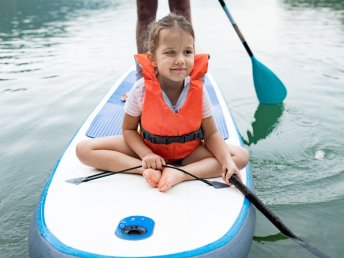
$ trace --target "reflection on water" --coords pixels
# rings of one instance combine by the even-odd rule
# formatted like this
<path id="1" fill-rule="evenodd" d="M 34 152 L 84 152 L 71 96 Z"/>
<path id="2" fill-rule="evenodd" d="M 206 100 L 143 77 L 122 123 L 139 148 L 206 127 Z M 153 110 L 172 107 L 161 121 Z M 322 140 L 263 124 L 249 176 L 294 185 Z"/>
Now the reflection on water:
<path id="1" fill-rule="evenodd" d="M 284 104 L 267 105 L 265 104 L 260 104 L 257 109 L 254 115 L 254 121 L 252 124 L 252 132 L 247 131 L 247 140 L 243 139 L 243 140 L 246 145 L 257 144 L 261 140 L 266 138 L 274 129 L 278 125 L 279 119 L 282 116 L 284 108 Z"/>
<path id="2" fill-rule="evenodd" d="M 75 0 L 71 1 L 65 0 L 56 0 L 52 1 L 40 0 L 13 0 L 9 1 L 0 1 L 0 31 L 1 39 L 4 40 L 12 38 L 24 38 L 32 33 L 38 33 L 43 37 L 55 36 L 65 32 L 63 26 L 58 22 L 65 22 L 73 19 L 80 15 L 85 15 L 88 11 L 95 10 L 100 10 L 110 8 L 115 8 L 119 5 L 114 1 L 92 0 Z M 40 30 L 44 28 L 44 32 Z"/>
<path id="3" fill-rule="evenodd" d="M 330 8 L 334 10 L 343 10 L 344 8 L 344 1 L 342 0 L 283 0 L 283 2 L 291 6 L 292 7 L 299 7 L 318 8 Z"/>
<path id="4" fill-rule="evenodd" d="M 282 240 L 285 240 L 289 238 L 285 236 L 285 235 L 281 233 L 276 233 L 278 234 L 263 236 L 255 236 L 254 235 L 253 240 L 259 243 L 270 242 L 274 242 Z"/>
<path id="5" fill-rule="evenodd" d="M 339 16 L 338 18 L 344 26 L 344 1 L 342 0 L 283 0 L 283 2 L 287 8 L 298 9 L 309 9 L 322 10 L 327 9 L 336 12 Z"/>
<path id="6" fill-rule="evenodd" d="M 63 0 L 48 1 L 44 0 L 15 0 L 11 1 L 0 1 L 0 81 L 13 80 L 18 79 L 18 74 L 37 72 L 44 68 L 45 59 L 52 59 L 56 54 L 56 47 L 62 43 L 68 38 L 70 23 L 74 23 L 80 16 L 86 17 L 96 11 L 105 10 L 111 8 L 117 8 L 120 4 L 116 1 L 90 0 L 75 0 L 71 1 Z M 57 75 L 52 75 L 47 78 L 53 77 Z M 3 89 L 7 91 L 11 89 Z"/>

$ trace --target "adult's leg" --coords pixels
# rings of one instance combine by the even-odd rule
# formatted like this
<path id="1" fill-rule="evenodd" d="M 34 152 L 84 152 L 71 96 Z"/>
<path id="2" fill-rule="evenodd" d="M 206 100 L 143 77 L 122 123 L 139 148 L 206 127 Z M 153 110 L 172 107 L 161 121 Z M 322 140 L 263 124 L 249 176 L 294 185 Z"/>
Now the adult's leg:
<path id="1" fill-rule="evenodd" d="M 144 53 L 148 51 L 147 47 L 148 35 L 148 25 L 153 21 L 156 19 L 156 15 L 158 6 L 158 0 L 137 0 L 136 5 L 137 3 L 137 15 L 136 36 L 136 41 L 138 53 Z"/>
<path id="2" fill-rule="evenodd" d="M 190 0 L 169 0 L 169 8 L 171 12 L 182 15 L 188 19 L 191 23 L 191 15 Z"/>

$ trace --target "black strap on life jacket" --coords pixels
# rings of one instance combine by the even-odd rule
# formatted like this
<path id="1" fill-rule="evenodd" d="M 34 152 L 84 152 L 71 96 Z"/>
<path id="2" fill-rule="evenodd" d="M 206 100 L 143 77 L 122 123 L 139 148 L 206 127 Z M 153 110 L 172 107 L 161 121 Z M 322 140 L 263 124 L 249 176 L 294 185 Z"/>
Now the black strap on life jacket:
<path id="1" fill-rule="evenodd" d="M 169 144 L 177 142 L 182 143 L 183 143 L 195 140 L 199 138 L 203 139 L 203 133 L 201 128 L 193 132 L 179 136 L 166 136 L 154 135 L 145 130 L 142 126 L 143 125 L 140 125 L 141 133 L 143 138 L 155 144 Z"/>

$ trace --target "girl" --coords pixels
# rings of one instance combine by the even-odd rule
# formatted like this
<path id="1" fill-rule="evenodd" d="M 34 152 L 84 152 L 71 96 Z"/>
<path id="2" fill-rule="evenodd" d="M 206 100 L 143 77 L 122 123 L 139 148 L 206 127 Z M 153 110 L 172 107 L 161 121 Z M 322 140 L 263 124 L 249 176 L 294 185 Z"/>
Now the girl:
<path id="1" fill-rule="evenodd" d="M 181 168 L 201 178 L 208 178 L 222 176 L 226 183 L 234 172 L 240 178 L 239 171 L 248 163 L 248 152 L 242 147 L 227 145 L 218 131 L 212 116 L 212 111 L 209 97 L 202 84 L 202 78 L 207 71 L 208 55 L 195 55 L 194 38 L 194 32 L 191 23 L 180 15 L 170 14 L 150 26 L 148 46 L 149 52 L 145 55 L 135 55 L 136 59 L 142 70 L 143 78 L 137 81 L 130 92 L 125 107 L 125 114 L 122 127 L 123 136 L 105 137 L 81 142 L 77 145 L 76 152 L 79 159 L 82 163 L 102 170 L 115 171 L 141 165 L 142 167 L 131 172 L 143 175 L 148 183 L 153 187 L 157 187 L 161 192 L 165 192 L 173 186 L 179 183 L 193 178 L 186 174 L 170 168 L 162 167 L 167 163 L 181 166 Z M 137 131 L 139 124 L 141 133 Z"/>

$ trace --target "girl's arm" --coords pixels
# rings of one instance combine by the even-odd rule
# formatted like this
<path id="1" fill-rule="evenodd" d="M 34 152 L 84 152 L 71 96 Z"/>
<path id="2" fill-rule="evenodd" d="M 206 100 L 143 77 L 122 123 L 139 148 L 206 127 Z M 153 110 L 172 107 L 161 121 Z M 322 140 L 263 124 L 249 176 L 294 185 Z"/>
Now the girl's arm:
<path id="1" fill-rule="evenodd" d="M 163 158 L 153 153 L 146 145 L 143 141 L 137 130 L 140 118 L 140 116 L 132 116 L 126 113 L 125 114 L 122 126 L 122 130 L 124 139 L 129 147 L 141 158 L 142 162 L 142 167 L 145 168 L 159 169 L 163 169 L 162 165 L 165 165 L 165 162 Z"/>
<path id="2" fill-rule="evenodd" d="M 212 116 L 202 119 L 202 127 L 204 138 L 205 145 L 209 151 L 213 154 L 216 159 L 222 166 L 222 173 L 223 179 L 227 182 L 230 177 L 235 174 L 240 178 L 239 170 L 233 160 L 228 146 L 221 135 L 218 131 L 215 123 Z"/>

